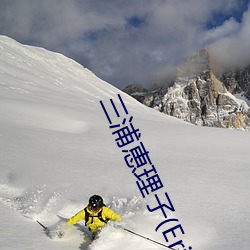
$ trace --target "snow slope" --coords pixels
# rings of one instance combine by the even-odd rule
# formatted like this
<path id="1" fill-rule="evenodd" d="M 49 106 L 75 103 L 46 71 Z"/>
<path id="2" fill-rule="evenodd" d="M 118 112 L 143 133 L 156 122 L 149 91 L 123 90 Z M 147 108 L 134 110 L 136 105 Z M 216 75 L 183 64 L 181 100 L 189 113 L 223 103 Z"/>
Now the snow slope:
<path id="1" fill-rule="evenodd" d="M 117 94 L 121 95 L 129 114 L 134 116 L 133 125 L 140 130 L 142 141 L 164 185 L 162 189 L 155 192 L 162 197 L 167 191 L 176 211 L 168 214 L 168 218 L 178 218 L 186 234 L 181 237 L 185 243 L 187 250 L 189 246 L 197 250 L 248 250 L 250 244 L 249 201 L 250 187 L 249 150 L 250 136 L 248 132 L 198 127 L 164 115 L 146 107 L 97 77 L 91 72 L 75 62 L 61 55 L 39 48 L 22 45 L 7 37 L 0 35 L 0 197 L 1 224 L 0 249 L 79 249 L 102 250 L 106 249 L 135 250 L 164 249 L 157 245 L 109 225 L 101 233 L 99 238 L 91 244 L 85 233 L 84 223 L 69 229 L 63 239 L 51 239 L 45 235 L 42 229 L 36 222 L 37 219 L 52 228 L 59 223 L 63 223 L 57 215 L 68 218 L 80 210 L 87 204 L 89 196 L 96 193 L 102 195 L 107 205 L 123 217 L 122 226 L 160 242 L 166 244 L 161 232 L 155 232 L 156 226 L 165 219 L 160 211 L 149 212 L 146 205 L 157 206 L 153 193 L 143 198 L 136 184 L 136 179 L 124 161 L 124 154 L 117 146 L 109 128 L 109 124 L 100 104 L 101 99 L 109 112 L 113 111 L 108 99 L 112 99 L 119 106 Z"/>

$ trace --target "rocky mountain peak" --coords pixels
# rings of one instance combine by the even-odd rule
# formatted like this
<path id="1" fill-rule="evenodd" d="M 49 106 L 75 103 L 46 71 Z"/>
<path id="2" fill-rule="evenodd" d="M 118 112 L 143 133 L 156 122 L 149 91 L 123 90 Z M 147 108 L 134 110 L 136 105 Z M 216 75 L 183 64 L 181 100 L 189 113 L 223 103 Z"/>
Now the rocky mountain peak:
<path id="1" fill-rule="evenodd" d="M 214 73 L 210 58 L 209 51 L 204 48 L 193 55 L 189 57 L 178 67 L 176 79 L 171 86 L 167 86 L 155 87 L 148 91 L 145 90 L 141 91 L 133 92 L 129 93 L 138 100 L 148 106 L 156 109 L 168 115 L 171 115 L 197 125 L 228 128 L 243 129 L 250 129 L 250 109 L 245 101 L 237 98 L 232 94 L 241 93 L 247 96 L 250 79 L 249 71 L 245 69 L 237 72 L 234 71 L 221 73 Z"/>
<path id="2" fill-rule="evenodd" d="M 189 57 L 178 67 L 177 72 L 177 77 L 193 77 L 197 75 L 201 75 L 206 73 L 209 69 L 210 71 L 210 66 L 209 54 L 207 50 L 206 49 L 202 49 L 193 55 Z"/>

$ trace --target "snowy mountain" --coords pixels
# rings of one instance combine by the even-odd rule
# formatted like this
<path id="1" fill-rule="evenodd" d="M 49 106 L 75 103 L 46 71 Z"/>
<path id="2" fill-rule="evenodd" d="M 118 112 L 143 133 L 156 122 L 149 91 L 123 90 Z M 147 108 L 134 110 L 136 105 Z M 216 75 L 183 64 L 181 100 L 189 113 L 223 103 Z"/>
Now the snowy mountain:
<path id="1" fill-rule="evenodd" d="M 248 105 L 249 101 L 249 91 L 250 87 L 249 76 L 249 69 L 219 72 L 215 69 L 210 55 L 208 51 L 204 49 L 191 56 L 178 68 L 176 78 L 172 85 L 160 86 L 156 86 L 148 91 L 146 90 L 141 91 L 137 89 L 133 91 L 134 86 L 129 86 L 123 90 L 147 106 L 155 108 L 161 112 L 181 119 L 196 125 L 215 127 L 243 129 L 248 130 L 250 126 L 250 109 Z"/>
<path id="2" fill-rule="evenodd" d="M 88 237 L 84 222 L 67 230 L 63 239 L 49 239 L 35 220 L 39 220 L 51 229 L 64 223 L 62 218 L 69 218 L 85 206 L 90 196 L 96 193 L 103 196 L 106 205 L 121 215 L 123 219 L 121 226 L 167 245 L 182 239 L 185 244 L 185 249 L 219 250 L 248 250 L 250 242 L 248 217 L 250 204 L 249 199 L 249 144 L 250 134 L 242 131 L 217 129 L 194 126 L 149 108 L 97 77 L 91 72 L 65 56 L 39 48 L 22 45 L 8 37 L 0 36 L 0 197 L 1 225 L 0 248 L 6 250 L 21 249 L 53 249 L 112 250 L 163 249 L 163 247 L 120 229 L 114 227 L 112 222 L 103 229 L 98 239 L 91 243 Z M 113 131 L 100 103 L 102 101 L 113 124 L 126 115 L 117 94 L 120 95 L 130 116 L 133 116 L 133 126 L 141 132 L 140 141 L 144 145 L 164 187 L 143 196 L 136 183 L 141 183 L 135 175 L 144 168 L 133 170 L 126 163 L 126 153 L 119 148 Z M 157 202 L 155 193 L 162 202 L 166 203 L 166 192 L 169 196 L 176 211 L 165 210 L 168 219 L 177 219 L 185 231 L 175 230 L 176 238 L 172 233 L 167 234 L 168 243 L 162 234 L 178 224 L 174 221 L 161 225 L 166 219 Z M 121 117 L 119 118 L 113 108 L 110 99 L 112 99 Z M 159 231 L 155 229 L 160 225 Z"/>

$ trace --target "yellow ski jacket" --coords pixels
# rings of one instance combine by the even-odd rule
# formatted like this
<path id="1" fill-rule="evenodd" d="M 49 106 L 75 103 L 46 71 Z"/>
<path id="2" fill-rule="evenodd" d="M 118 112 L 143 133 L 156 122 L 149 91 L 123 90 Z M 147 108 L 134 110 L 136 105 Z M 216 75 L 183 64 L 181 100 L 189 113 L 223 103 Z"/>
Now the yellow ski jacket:
<path id="1" fill-rule="evenodd" d="M 86 208 L 89 215 L 88 221 L 85 222 L 88 227 L 92 233 L 95 233 L 96 232 L 106 224 L 104 221 L 108 221 L 108 220 L 117 221 L 121 221 L 121 217 L 112 210 L 109 208 L 105 206 L 104 206 L 97 212 L 95 212 L 91 211 L 87 206 Z M 83 209 L 69 219 L 67 222 L 67 224 L 69 224 L 73 225 L 82 220 L 85 220 L 85 210 Z M 105 220 L 103 221 L 101 221 L 98 217 L 98 213 L 99 215 L 100 211 L 102 211 L 101 214 L 102 219 Z"/>

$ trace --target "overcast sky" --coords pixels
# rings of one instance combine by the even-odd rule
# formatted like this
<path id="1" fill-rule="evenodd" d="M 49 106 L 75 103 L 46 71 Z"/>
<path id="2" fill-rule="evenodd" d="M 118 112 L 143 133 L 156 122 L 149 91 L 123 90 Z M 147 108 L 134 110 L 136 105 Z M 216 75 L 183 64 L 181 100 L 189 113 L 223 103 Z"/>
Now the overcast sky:
<path id="1" fill-rule="evenodd" d="M 101 78 L 120 88 L 132 83 L 141 83 L 148 87 L 151 84 L 165 78 L 168 71 L 185 58 L 201 48 L 211 46 L 219 59 L 226 63 L 250 63 L 250 13 L 249 0 L 0 0 L 0 34 L 9 36 L 22 43 L 44 47 L 50 50 L 60 52 L 74 59 L 92 71 Z"/>

